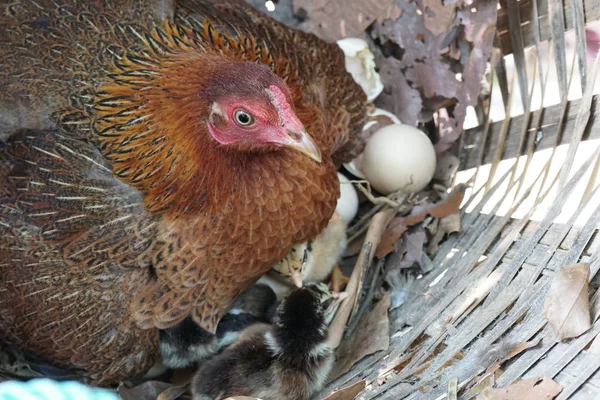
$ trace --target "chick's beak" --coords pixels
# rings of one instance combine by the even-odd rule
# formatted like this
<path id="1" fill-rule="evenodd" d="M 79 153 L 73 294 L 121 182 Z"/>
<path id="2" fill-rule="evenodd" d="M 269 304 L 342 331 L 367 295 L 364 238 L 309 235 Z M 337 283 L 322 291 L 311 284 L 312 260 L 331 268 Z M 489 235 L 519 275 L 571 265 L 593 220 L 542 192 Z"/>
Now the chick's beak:
<path id="1" fill-rule="evenodd" d="M 348 297 L 348 296 L 347 292 L 333 292 L 332 295 L 333 298 L 335 303 L 339 304 Z"/>
<path id="2" fill-rule="evenodd" d="M 286 128 L 287 138 L 281 145 L 294 149 L 298 151 L 319 163 L 321 162 L 321 153 L 318 147 L 314 141 L 306 131 L 303 127 L 299 129 L 297 128 Z"/>
<path id="3" fill-rule="evenodd" d="M 299 288 L 303 287 L 303 282 L 301 273 L 298 271 L 293 271 L 290 276 L 290 278 L 292 282 L 295 286 Z"/>
<path id="4" fill-rule="evenodd" d="M 325 311 L 325 319 L 327 324 L 329 325 L 333 319 L 338 309 L 341 304 L 349 295 L 345 292 L 338 293 L 338 292 L 331 293 L 332 297 L 332 301 L 327 307 Z"/>
<path id="5" fill-rule="evenodd" d="M 348 296 L 349 295 L 345 292 L 333 292 L 331 293 L 332 299 L 332 301 L 329 307 L 329 308 L 333 309 L 333 312 L 336 312 L 338 308 L 341 304 Z"/>

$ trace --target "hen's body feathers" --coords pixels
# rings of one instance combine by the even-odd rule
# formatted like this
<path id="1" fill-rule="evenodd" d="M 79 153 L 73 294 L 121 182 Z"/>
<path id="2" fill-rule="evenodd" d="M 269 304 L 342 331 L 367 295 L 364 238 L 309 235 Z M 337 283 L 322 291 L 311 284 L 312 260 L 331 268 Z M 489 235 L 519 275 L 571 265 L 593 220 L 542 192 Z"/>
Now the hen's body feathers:
<path id="1" fill-rule="evenodd" d="M 82 368 L 100 384 L 145 372 L 157 353 L 158 329 L 169 328 L 189 316 L 201 326 L 211 332 L 237 296 L 286 253 L 292 244 L 315 238 L 334 211 L 338 190 L 335 166 L 350 159 L 360 145 L 358 138 L 366 113 L 366 99 L 345 69 L 343 52 L 313 36 L 291 30 L 242 5 L 214 5 L 202 0 L 178 1 L 173 13 L 147 8 L 147 2 L 132 0 L 95 2 L 42 0 L 4 5 L 0 15 L 0 137 L 4 142 L 0 152 L 0 337 L 59 366 Z M 324 154 L 320 164 L 289 148 L 270 153 L 249 153 L 243 157 L 194 138 L 195 118 L 208 107 L 192 89 L 205 86 L 207 77 L 217 76 L 222 65 L 237 60 L 265 64 L 288 85 L 297 115 Z M 159 21 L 160 16 L 173 14 L 172 22 Z"/>

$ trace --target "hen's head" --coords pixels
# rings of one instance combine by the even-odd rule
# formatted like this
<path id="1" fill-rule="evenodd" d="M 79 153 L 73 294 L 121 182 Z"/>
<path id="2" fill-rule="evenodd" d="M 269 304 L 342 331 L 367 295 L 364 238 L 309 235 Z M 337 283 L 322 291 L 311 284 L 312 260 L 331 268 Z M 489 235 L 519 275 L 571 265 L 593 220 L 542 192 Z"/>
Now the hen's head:
<path id="1" fill-rule="evenodd" d="M 111 81 L 101 87 L 94 106 L 95 116 L 94 129 L 97 133 L 103 154 L 109 160 L 114 174 L 143 193 L 146 208 L 153 212 L 167 212 L 176 217 L 197 211 L 207 203 L 196 199 L 208 199 L 211 204 L 223 204 L 245 182 L 254 182 L 248 176 L 276 160 L 305 158 L 308 163 L 322 162 L 321 152 L 296 114 L 293 97 L 286 83 L 265 65 L 190 51 L 189 53 L 176 52 L 163 59 L 153 60 L 131 56 L 119 67 L 123 71 L 110 75 Z M 137 65 L 137 59 L 145 62 L 143 66 Z"/>
<path id="2" fill-rule="evenodd" d="M 287 85 L 266 66 L 249 62 L 233 62 L 228 68 L 218 72 L 204 87 L 199 95 L 211 100 L 209 117 L 207 122 L 208 131 L 213 139 L 220 144 L 241 151 L 265 151 L 274 150 L 279 147 L 287 147 L 297 150 L 318 162 L 321 162 L 321 154 L 316 144 L 306 131 L 302 123 L 295 114 L 293 103 Z"/>

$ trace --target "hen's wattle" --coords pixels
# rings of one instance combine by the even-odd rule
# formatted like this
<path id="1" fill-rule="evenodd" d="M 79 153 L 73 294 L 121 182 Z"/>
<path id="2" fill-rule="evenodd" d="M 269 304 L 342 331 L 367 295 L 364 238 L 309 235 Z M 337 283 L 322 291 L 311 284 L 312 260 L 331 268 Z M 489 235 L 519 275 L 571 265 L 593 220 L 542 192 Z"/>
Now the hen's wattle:
<path id="1" fill-rule="evenodd" d="M 237 296 L 286 253 L 293 244 L 314 238 L 333 214 L 339 189 L 335 166 L 351 158 L 360 144 L 359 134 L 366 115 L 366 97 L 344 69 L 344 54 L 334 45 L 286 28 L 236 1 L 218 6 L 199 0 L 178 1 L 172 13 L 148 8 L 146 1 L 60 2 L 45 0 L 6 6 L 0 22 L 0 136 L 4 141 L 0 149 L 0 336 L 27 352 L 59 366 L 80 368 L 101 385 L 143 372 L 150 367 L 157 352 L 158 329 L 168 328 L 189 316 L 210 332 Z M 215 92 L 228 94 L 246 86 L 231 80 L 248 77 L 230 72 L 240 60 L 267 65 L 288 90 L 296 114 L 320 149 L 323 158 L 320 163 L 287 146 L 231 147 L 212 140 L 207 127 Z M 161 21 L 163 15 L 172 15 L 172 21 Z"/>

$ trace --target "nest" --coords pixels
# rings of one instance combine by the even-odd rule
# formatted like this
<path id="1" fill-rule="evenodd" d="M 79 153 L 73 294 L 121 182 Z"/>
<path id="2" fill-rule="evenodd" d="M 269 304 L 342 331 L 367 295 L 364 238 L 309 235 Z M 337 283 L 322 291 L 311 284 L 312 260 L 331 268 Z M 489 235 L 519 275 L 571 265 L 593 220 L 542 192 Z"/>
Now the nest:
<path id="1" fill-rule="evenodd" d="M 397 114 L 404 123 L 420 126 L 435 143 L 439 164 L 433 183 L 424 191 L 408 197 L 399 193 L 383 198 L 366 189 L 360 213 L 348 230 L 350 244 L 341 267 L 351 276 L 346 290 L 354 295 L 340 309 L 330 331 L 340 341 L 337 366 L 320 399 L 533 399 L 600 398 L 600 339 L 600 305 L 598 288 L 600 201 L 598 186 L 600 151 L 595 107 L 600 38 L 592 26 L 600 17 L 600 6 L 596 0 L 573 1 L 459 0 L 388 0 L 272 1 L 268 11 L 263 0 L 247 0 L 266 13 L 295 28 L 306 30 L 330 41 L 352 36 L 368 40 L 385 88 L 375 105 Z M 177 398 L 183 391 L 176 379 L 173 385 L 146 381 L 142 393 L 170 391 L 168 398 Z M 141 393 L 126 389 L 123 398 Z"/>
<path id="2" fill-rule="evenodd" d="M 388 13 L 374 21 L 366 33 L 383 53 L 378 60 L 384 78 L 386 66 L 403 64 L 406 53 L 415 55 L 406 30 L 429 29 L 433 40 L 452 34 L 465 6 L 475 13 L 461 23 L 471 24 L 471 37 L 466 26 L 437 60 L 442 64 L 430 69 L 459 71 L 466 91 L 478 90 L 472 120 L 462 118 L 461 104 L 471 96 L 449 99 L 439 95 L 433 101 L 426 95 L 428 83 L 404 79 L 420 95 L 421 109 L 415 114 L 435 142 L 437 133 L 438 164 L 451 154 L 459 159 L 457 172 L 446 171 L 456 194 L 467 186 L 460 213 L 460 232 L 447 231 L 435 252 L 424 250 L 431 260 L 417 262 L 418 279 L 395 281 L 386 276 L 392 295 L 401 296 L 401 305 L 389 311 L 389 343 L 364 358 L 328 385 L 325 395 L 338 388 L 347 388 L 341 398 L 438 399 L 533 399 L 600 398 L 596 335 L 600 332 L 598 300 L 598 225 L 600 217 L 597 171 L 600 161 L 595 115 L 598 38 L 594 22 L 599 16 L 595 2 L 499 1 L 495 26 L 484 27 L 486 8 L 491 2 L 455 2 L 427 1 L 404 4 L 400 1 L 391 3 Z M 491 54 L 482 86 L 464 71 L 479 61 L 476 50 L 491 28 L 492 32 Z M 411 95 L 395 93 L 401 89 L 384 82 L 387 87 L 380 105 L 403 115 L 389 103 Z M 388 256 L 381 269 L 389 271 L 399 267 L 410 252 Z M 457 138 L 453 130 L 444 127 L 457 127 L 472 125 Z M 399 237 L 406 243 L 415 243 L 408 230 Z M 437 18 L 436 32 L 429 28 L 427 18 Z M 448 60 L 457 45 L 458 64 Z M 376 317 L 377 305 L 362 318 Z M 409 21 L 417 21 L 414 26 L 399 28 Z M 425 229 L 429 240 L 438 236 Z M 431 214 L 418 224 L 426 225 Z M 437 223 L 448 222 L 445 214 Z M 428 122 L 427 111 L 434 117 Z"/>

